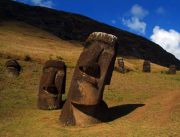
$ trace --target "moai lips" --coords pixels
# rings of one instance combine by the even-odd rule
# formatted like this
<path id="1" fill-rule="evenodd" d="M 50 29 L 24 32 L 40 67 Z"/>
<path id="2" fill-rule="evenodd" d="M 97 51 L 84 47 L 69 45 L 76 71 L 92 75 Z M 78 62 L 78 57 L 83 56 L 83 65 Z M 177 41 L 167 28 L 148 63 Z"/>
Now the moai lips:
<path id="1" fill-rule="evenodd" d="M 60 106 L 62 102 L 62 94 L 66 93 L 65 92 L 66 71 L 66 67 L 64 62 L 62 61 L 52 60 L 50 60 L 46 62 L 43 68 L 43 73 L 40 82 L 38 98 L 38 108 L 41 109 L 50 109 L 48 110 L 56 109 L 60 108 Z"/>
<path id="2" fill-rule="evenodd" d="M 150 61 L 146 60 L 145 60 L 143 64 L 143 72 L 151 72 L 151 70 Z"/>
<path id="3" fill-rule="evenodd" d="M 11 77 L 15 77 L 19 76 L 20 70 L 21 72 L 21 67 L 17 61 L 13 59 L 9 60 L 8 60 L 5 64 L 7 76 Z"/>
<path id="4" fill-rule="evenodd" d="M 69 91 L 67 100 L 64 105 L 60 117 L 60 121 L 65 125 L 86 125 L 96 123 L 107 120 L 109 116 L 109 112 L 106 104 L 103 100 L 103 93 L 105 85 L 109 85 L 110 83 L 113 70 L 116 56 L 116 50 L 118 45 L 117 41 L 117 37 L 113 36 L 113 35 L 100 32 L 93 32 L 86 41 L 84 49 L 80 56 L 75 69 L 72 79 Z"/>

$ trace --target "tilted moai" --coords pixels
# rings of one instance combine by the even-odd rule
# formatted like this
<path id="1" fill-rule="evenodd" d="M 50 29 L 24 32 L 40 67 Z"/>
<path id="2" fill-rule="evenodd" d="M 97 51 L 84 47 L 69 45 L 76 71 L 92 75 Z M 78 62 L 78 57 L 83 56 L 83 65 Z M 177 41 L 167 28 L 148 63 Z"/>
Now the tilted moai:
<path id="1" fill-rule="evenodd" d="M 143 64 L 143 72 L 151 72 L 151 67 L 150 64 L 151 66 L 150 61 L 146 60 L 145 60 Z"/>
<path id="2" fill-rule="evenodd" d="M 117 59 L 118 65 L 118 69 L 120 73 L 125 73 L 125 67 L 123 58 L 119 58 L 121 59 Z"/>
<path id="3" fill-rule="evenodd" d="M 105 85 L 109 85 L 110 83 L 113 70 L 116 57 L 116 50 L 118 45 L 117 41 L 117 37 L 113 36 L 113 35 L 100 32 L 93 32 L 88 38 L 85 43 L 85 47 L 78 60 L 72 79 L 69 91 L 67 100 L 64 105 L 60 117 L 60 121 L 65 125 L 77 125 L 81 126 L 86 125 L 97 123 L 102 121 L 106 121 L 109 117 L 109 110 L 107 104 L 103 100 L 103 93 Z"/>
<path id="4" fill-rule="evenodd" d="M 170 65 L 169 69 L 168 74 L 176 74 L 176 66 L 174 65 Z"/>
<path id="5" fill-rule="evenodd" d="M 13 59 L 8 60 L 5 64 L 7 77 L 8 76 L 11 77 L 15 77 L 19 76 L 20 70 L 21 72 L 21 67 L 17 61 Z"/>
<path id="6" fill-rule="evenodd" d="M 43 68 L 43 72 L 41 77 L 39 89 L 38 98 L 38 108 L 41 109 L 47 110 L 58 109 L 62 104 L 62 94 L 66 93 L 65 92 L 66 76 L 66 67 L 64 62 L 62 61 L 52 60 L 48 60 L 45 64 Z"/>

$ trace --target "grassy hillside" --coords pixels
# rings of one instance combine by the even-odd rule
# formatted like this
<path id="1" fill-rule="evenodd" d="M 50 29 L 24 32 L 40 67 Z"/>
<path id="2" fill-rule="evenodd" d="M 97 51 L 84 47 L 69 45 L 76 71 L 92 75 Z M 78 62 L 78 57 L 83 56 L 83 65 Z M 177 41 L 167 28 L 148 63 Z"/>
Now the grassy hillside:
<path id="1" fill-rule="evenodd" d="M 154 63 L 164 66 L 168 67 L 171 65 L 176 65 L 177 69 L 180 70 L 180 61 L 173 55 L 164 50 L 162 47 L 143 37 L 120 29 L 121 28 L 116 28 L 84 16 L 67 12 L 36 6 L 32 6 L 17 2 L 13 0 L 0 0 L 0 22 L 5 21 L 20 21 L 42 29 L 60 38 L 67 40 L 74 40 L 79 42 L 83 42 L 87 38 L 90 33 L 97 31 L 104 32 L 112 34 L 118 37 L 119 43 L 118 52 L 117 50 L 118 55 L 129 56 L 137 57 L 137 58 L 149 60 Z"/>
<path id="2" fill-rule="evenodd" d="M 49 111 L 45 111 L 37 109 L 36 105 L 39 82 L 42 71 L 43 62 L 47 59 L 52 58 L 58 58 L 62 57 L 68 65 L 66 94 L 67 94 L 74 67 L 78 57 L 82 49 L 78 43 L 70 42 L 62 40 L 41 30 L 19 22 L 9 23 L 0 23 L 0 107 L 0 137 L 48 137 L 46 136 L 55 137 L 107 137 L 157 137 L 178 137 L 180 133 L 180 72 L 175 75 L 162 74 L 159 72 L 167 69 L 155 64 L 152 65 L 153 73 L 147 74 L 141 72 L 141 69 L 143 60 L 132 58 L 125 58 L 125 62 L 127 66 L 134 70 L 125 74 L 121 74 L 115 71 L 113 73 L 111 85 L 106 87 L 104 95 L 104 99 L 107 103 L 113 115 L 113 120 L 109 122 L 83 127 L 65 127 L 60 124 L 58 119 L 61 112 L 61 110 Z M 23 70 L 17 79 L 11 79 L 6 76 L 4 65 L 7 60 L 7 57 L 16 57 L 20 59 L 19 61 L 23 68 Z M 30 62 L 23 61 L 26 55 L 28 55 L 34 60 Z M 66 95 L 62 96 L 65 100 Z"/>
<path id="3" fill-rule="evenodd" d="M 61 110 L 51 111 L 46 111 L 38 110 L 36 106 L 37 97 L 40 74 L 41 74 L 42 65 L 34 62 L 29 63 L 29 62 L 20 61 L 20 63 L 23 67 L 23 71 L 18 79 L 10 79 L 6 77 L 3 66 L 6 60 L 7 59 L 0 59 L 0 111 L 0 136 L 13 137 L 22 137 L 26 136 L 35 137 L 44 137 L 48 136 L 55 137 L 59 136 L 64 137 L 72 136 L 91 137 L 99 136 L 100 137 L 110 137 L 108 136 L 117 137 L 121 136 L 124 137 L 152 137 L 156 136 L 163 137 L 178 137 L 180 133 L 179 126 L 180 128 L 180 72 L 176 75 L 169 75 L 157 73 L 148 74 L 137 72 L 131 72 L 124 75 L 114 71 L 110 87 L 106 87 L 104 98 L 113 113 L 114 120 L 109 122 L 85 127 L 63 127 L 58 120 Z M 73 69 L 68 68 L 67 87 L 68 91 L 70 80 L 72 75 Z"/>
<path id="4" fill-rule="evenodd" d="M 34 27 L 21 22 L 4 22 L 0 23 L 0 54 L 3 55 L 7 56 L 14 57 L 21 59 L 25 58 L 28 54 L 32 59 L 37 60 L 43 62 L 48 59 L 53 58 L 51 59 L 62 58 L 69 64 L 75 64 L 78 57 L 82 49 L 82 45 L 78 44 L 77 42 L 73 42 L 73 41 L 69 42 L 62 40 L 55 36 L 44 31 Z"/>
<path id="5" fill-rule="evenodd" d="M 59 38 L 47 32 L 42 30 L 26 24 L 22 22 L 2 22 L 0 25 L 0 53 L 1 57 L 7 58 L 8 57 L 14 57 L 23 60 L 26 56 L 30 56 L 32 59 L 41 62 L 47 61 L 45 60 L 50 59 L 57 59 L 61 58 L 65 61 L 68 66 L 75 66 L 77 60 L 82 49 L 83 49 L 81 44 L 74 41 L 66 41 Z M 126 57 L 125 61 L 126 61 L 127 68 L 128 67 L 135 71 L 141 71 L 142 67 L 143 60 L 139 59 L 131 58 Z M 166 70 L 166 68 L 155 64 L 153 64 L 152 69 L 153 72 L 162 71 L 162 70 Z"/>

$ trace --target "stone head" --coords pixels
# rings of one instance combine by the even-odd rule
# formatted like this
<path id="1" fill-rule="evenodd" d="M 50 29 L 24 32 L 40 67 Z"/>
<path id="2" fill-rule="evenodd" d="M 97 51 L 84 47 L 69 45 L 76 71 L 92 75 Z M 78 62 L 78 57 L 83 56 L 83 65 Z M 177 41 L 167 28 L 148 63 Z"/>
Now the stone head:
<path id="1" fill-rule="evenodd" d="M 121 73 L 125 73 L 125 69 L 124 62 L 123 58 L 119 58 L 118 60 L 117 58 L 118 64 L 118 71 Z"/>
<path id="2" fill-rule="evenodd" d="M 168 73 L 171 74 L 176 74 L 176 66 L 175 65 L 171 65 L 170 64 Z"/>
<path id="3" fill-rule="evenodd" d="M 148 60 L 144 60 L 143 67 L 143 72 L 151 72 L 151 70 L 150 61 Z"/>
<path id="4" fill-rule="evenodd" d="M 103 93 L 105 85 L 109 85 L 110 83 L 115 61 L 116 55 L 117 42 L 117 38 L 113 35 L 100 32 L 96 32 L 91 34 L 88 38 L 85 43 L 85 47 L 83 51 L 80 56 L 75 69 L 74 74 L 72 79 L 68 97 L 73 103 L 85 105 L 94 105 L 98 103 L 102 100 Z"/>
<path id="5" fill-rule="evenodd" d="M 40 82 L 39 91 L 39 102 L 38 104 L 39 108 L 46 108 L 53 109 L 53 107 L 58 108 L 61 101 L 61 95 L 65 93 L 65 89 L 66 73 L 66 67 L 64 62 L 62 61 L 52 60 L 48 60 L 44 65 L 42 74 Z M 42 97 L 42 95 L 47 95 L 44 97 Z M 52 108 L 49 108 L 50 107 Z"/>
<path id="6" fill-rule="evenodd" d="M 21 67 L 17 61 L 13 59 L 8 60 L 5 64 L 5 65 L 7 72 L 8 76 L 13 77 L 17 77 L 19 74 L 21 70 Z"/>
<path id="7" fill-rule="evenodd" d="M 110 34 L 99 32 L 94 32 L 86 40 L 84 49 L 80 55 L 75 68 L 70 87 L 67 100 L 65 103 L 61 112 L 60 119 L 61 122 L 66 125 L 85 125 L 97 123 L 102 121 L 106 121 L 109 117 L 109 110 L 107 104 L 103 100 L 103 94 L 105 85 L 109 85 L 110 83 L 116 57 L 116 53 L 118 45 L 117 39 L 118 38 Z"/>

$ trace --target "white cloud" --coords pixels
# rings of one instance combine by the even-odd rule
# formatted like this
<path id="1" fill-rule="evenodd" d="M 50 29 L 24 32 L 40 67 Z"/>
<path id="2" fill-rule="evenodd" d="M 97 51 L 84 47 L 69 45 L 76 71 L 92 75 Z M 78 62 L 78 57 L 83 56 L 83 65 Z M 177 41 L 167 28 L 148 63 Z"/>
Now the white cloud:
<path id="1" fill-rule="evenodd" d="M 112 24 L 116 24 L 116 20 L 111 20 L 111 22 Z"/>
<path id="2" fill-rule="evenodd" d="M 124 25 L 125 25 L 130 28 L 130 29 L 138 32 L 142 34 L 145 34 L 146 27 L 146 23 L 142 21 L 140 21 L 140 19 L 136 17 L 132 17 L 129 19 L 124 19 L 122 20 Z"/>
<path id="3" fill-rule="evenodd" d="M 31 2 L 35 5 L 45 7 L 52 8 L 53 4 L 54 3 L 50 0 L 31 0 Z"/>
<path id="4" fill-rule="evenodd" d="M 136 4 L 132 6 L 131 10 L 131 14 L 135 17 L 142 19 L 146 16 L 147 16 L 149 12 L 137 4 Z"/>
<path id="5" fill-rule="evenodd" d="M 159 7 L 156 9 L 156 13 L 159 14 L 164 14 L 165 13 L 165 9 L 163 7 Z"/>
<path id="6" fill-rule="evenodd" d="M 173 54 L 179 59 L 180 59 L 180 33 L 172 29 L 168 30 L 163 29 L 158 26 L 155 26 L 153 30 L 153 33 L 150 38 L 152 41 L 158 44 L 167 51 Z"/>
<path id="7" fill-rule="evenodd" d="M 130 17 L 128 18 L 123 18 L 122 21 L 124 25 L 125 25 L 132 30 L 137 32 L 141 34 L 145 34 L 147 24 L 145 24 L 147 23 L 143 21 L 144 17 L 146 17 L 149 13 L 148 11 L 139 5 L 137 4 L 135 4 L 135 6 L 134 4 L 130 10 Z"/>

